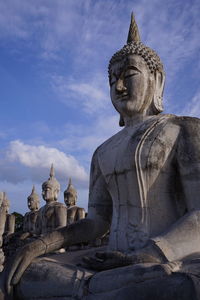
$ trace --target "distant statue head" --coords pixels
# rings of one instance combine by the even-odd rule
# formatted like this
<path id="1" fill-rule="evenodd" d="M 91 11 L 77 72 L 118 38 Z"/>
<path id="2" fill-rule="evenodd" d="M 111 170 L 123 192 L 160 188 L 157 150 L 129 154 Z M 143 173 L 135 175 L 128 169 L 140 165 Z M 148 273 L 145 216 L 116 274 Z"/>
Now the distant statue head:
<path id="1" fill-rule="evenodd" d="M 33 185 L 32 191 L 30 195 L 27 197 L 27 201 L 28 207 L 31 211 L 37 211 L 39 208 L 39 204 L 40 202 L 39 197 L 35 190 L 35 186 Z"/>
<path id="2" fill-rule="evenodd" d="M 120 114 L 120 126 L 124 126 L 124 119 L 133 117 L 138 114 L 147 115 L 152 115 L 157 114 L 163 111 L 162 98 L 165 79 L 165 76 L 162 63 L 155 51 L 144 45 L 141 41 L 137 25 L 132 13 L 127 43 L 124 47 L 113 55 L 110 61 L 108 70 L 109 72 L 109 76 L 111 99 L 115 108 Z"/>
<path id="3" fill-rule="evenodd" d="M 66 205 L 68 208 L 72 206 L 76 205 L 77 197 L 77 192 L 73 185 L 72 184 L 71 179 L 70 177 L 67 189 L 64 192 L 64 201 Z"/>
<path id="4" fill-rule="evenodd" d="M 53 164 L 52 163 L 50 171 L 50 175 L 49 179 L 42 184 L 42 195 L 44 200 L 48 203 L 55 201 L 57 201 L 59 192 L 60 192 L 60 185 L 58 181 L 56 180 L 55 175 Z"/>
<path id="5" fill-rule="evenodd" d="M 7 196 L 5 192 L 3 192 L 3 199 L 1 207 L 5 210 L 7 214 L 9 213 L 10 203 L 9 198 L 8 200 Z"/>

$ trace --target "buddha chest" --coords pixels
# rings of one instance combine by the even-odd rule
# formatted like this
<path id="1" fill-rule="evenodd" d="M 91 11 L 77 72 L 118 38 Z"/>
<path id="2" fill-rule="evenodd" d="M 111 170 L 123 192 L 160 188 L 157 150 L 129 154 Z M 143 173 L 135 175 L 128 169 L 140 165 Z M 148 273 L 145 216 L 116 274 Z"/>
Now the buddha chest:
<path id="1" fill-rule="evenodd" d="M 40 221 L 40 225 L 42 229 L 42 233 L 43 233 L 57 229 L 55 228 L 66 226 L 67 218 L 67 214 L 66 212 L 67 210 L 65 205 L 61 203 L 57 202 L 53 203 L 51 203 L 46 205 L 40 209 L 39 215 Z"/>
<path id="2" fill-rule="evenodd" d="M 153 123 L 147 126 L 125 128 L 106 144 L 102 148 L 99 152 L 99 164 L 107 185 L 108 190 L 111 196 L 113 205 L 113 214 L 110 239 L 110 248 L 123 251 L 134 250 L 143 247 L 149 238 L 153 234 L 166 227 L 176 219 L 175 205 L 169 188 L 170 176 L 173 177 L 172 162 L 174 154 L 173 148 L 178 134 L 176 127 L 171 133 L 171 128 L 164 123 L 157 126 Z M 159 213 L 161 217 L 152 218 Z M 163 221 L 162 217 L 165 213 L 167 216 Z"/>

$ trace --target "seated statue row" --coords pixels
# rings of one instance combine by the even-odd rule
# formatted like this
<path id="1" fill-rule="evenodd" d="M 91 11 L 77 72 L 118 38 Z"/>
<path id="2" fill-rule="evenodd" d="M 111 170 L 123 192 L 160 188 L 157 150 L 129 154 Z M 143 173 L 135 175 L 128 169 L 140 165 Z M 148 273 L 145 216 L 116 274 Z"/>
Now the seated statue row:
<path id="1" fill-rule="evenodd" d="M 110 93 L 113 105 L 120 115 L 120 125 L 125 127 L 97 148 L 92 158 L 89 195 L 88 216 L 80 221 L 47 234 L 24 247 L 6 267 L 5 273 L 7 294 L 12 292 L 11 286 L 15 286 L 13 297 L 21 299 L 32 299 L 33 292 L 35 299 L 75 299 L 100 300 L 105 299 L 124 300 L 128 299 L 141 300 L 153 299 L 177 300 L 200 299 L 199 287 L 200 263 L 200 202 L 199 198 L 200 180 L 200 119 L 162 114 L 162 99 L 165 77 L 163 66 L 157 54 L 141 42 L 136 22 L 132 15 L 127 44 L 110 59 L 109 70 Z M 51 262 L 42 257 L 32 262 L 34 258 L 48 253 L 57 249 L 79 243 L 91 241 L 104 235 L 110 229 L 109 243 L 106 251 L 86 257 L 82 266 L 76 264 L 80 262 L 81 254 L 79 250 L 76 259 L 66 253 L 65 265 L 55 258 Z"/>
<path id="2" fill-rule="evenodd" d="M 64 192 L 64 199 L 66 206 L 63 204 L 57 201 L 60 189 L 60 185 L 55 177 L 53 165 L 51 167 L 49 179 L 43 183 L 42 188 L 42 195 L 47 204 L 39 209 L 39 197 L 35 190 L 34 185 L 30 195 L 27 199 L 28 207 L 30 210 L 30 212 L 26 213 L 24 217 L 24 224 L 23 229 L 24 233 L 28 233 L 32 235 L 38 235 L 46 233 L 75 222 L 80 219 L 85 218 L 85 209 L 76 206 L 77 196 L 77 192 L 73 186 L 70 179 L 67 189 Z"/>

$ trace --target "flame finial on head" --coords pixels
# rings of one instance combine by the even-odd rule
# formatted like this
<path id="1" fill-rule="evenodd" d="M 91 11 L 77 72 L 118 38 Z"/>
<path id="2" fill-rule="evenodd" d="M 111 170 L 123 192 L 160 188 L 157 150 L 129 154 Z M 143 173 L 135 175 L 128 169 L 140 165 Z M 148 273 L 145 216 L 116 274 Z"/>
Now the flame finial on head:
<path id="1" fill-rule="evenodd" d="M 133 42 L 140 42 L 141 40 L 140 41 L 140 36 L 137 24 L 136 23 L 135 18 L 133 13 L 132 11 L 131 17 L 131 21 L 130 25 L 129 30 L 127 41 L 127 44 Z"/>
<path id="2" fill-rule="evenodd" d="M 50 178 L 51 178 L 55 177 L 55 173 L 53 163 L 51 165 L 50 174 Z"/>
<path id="3" fill-rule="evenodd" d="M 33 185 L 31 194 L 34 194 L 35 192 L 35 185 Z"/>

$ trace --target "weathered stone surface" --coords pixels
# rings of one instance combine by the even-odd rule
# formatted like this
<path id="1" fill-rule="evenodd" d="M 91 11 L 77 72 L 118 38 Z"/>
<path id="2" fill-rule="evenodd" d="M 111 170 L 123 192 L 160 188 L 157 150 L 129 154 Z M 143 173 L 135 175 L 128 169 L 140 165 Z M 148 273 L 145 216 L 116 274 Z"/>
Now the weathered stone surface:
<path id="1" fill-rule="evenodd" d="M 200 203 L 199 199 L 200 181 L 200 119 L 162 114 L 162 99 L 165 77 L 161 61 L 155 52 L 141 43 L 136 23 L 132 15 L 128 43 L 112 57 L 109 67 L 109 74 L 112 104 L 120 114 L 120 125 L 125 128 L 98 147 L 93 156 L 91 166 L 88 216 L 84 219 L 44 235 L 26 246 L 16 255 L 8 272 L 7 283 L 16 285 L 15 296 L 28 300 L 33 298 L 30 291 L 37 291 L 36 299 L 57 299 L 96 299 L 123 299 L 145 300 L 150 299 L 167 300 L 200 299 L 199 280 L 200 270 Z M 79 252 L 71 261 L 67 255 L 66 264 L 56 261 L 46 261 L 44 257 L 30 264 L 34 258 L 56 250 L 62 247 L 67 247 L 78 243 L 92 241 L 106 234 L 110 229 L 110 237 L 108 247 L 100 253 L 91 253 Z M 50 189 L 44 188 L 44 200 L 53 199 L 55 190 L 49 184 Z M 76 265 L 84 255 L 81 267 Z"/>

